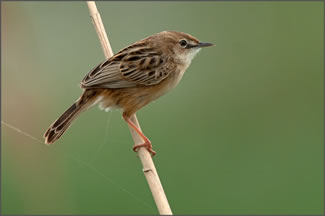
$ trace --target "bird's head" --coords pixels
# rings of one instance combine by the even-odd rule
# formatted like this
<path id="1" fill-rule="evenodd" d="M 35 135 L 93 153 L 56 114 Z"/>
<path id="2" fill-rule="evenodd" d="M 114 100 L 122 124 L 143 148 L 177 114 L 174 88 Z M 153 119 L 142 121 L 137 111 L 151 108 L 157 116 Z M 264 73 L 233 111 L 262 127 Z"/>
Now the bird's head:
<path id="1" fill-rule="evenodd" d="M 177 60 L 187 65 L 189 65 L 194 57 L 200 50 L 203 47 L 215 46 L 211 43 L 201 42 L 196 38 L 188 34 L 182 32 L 170 31 L 164 31 L 155 35 L 154 34 L 155 38 L 156 45 L 158 45 L 165 51 L 171 55 Z"/>

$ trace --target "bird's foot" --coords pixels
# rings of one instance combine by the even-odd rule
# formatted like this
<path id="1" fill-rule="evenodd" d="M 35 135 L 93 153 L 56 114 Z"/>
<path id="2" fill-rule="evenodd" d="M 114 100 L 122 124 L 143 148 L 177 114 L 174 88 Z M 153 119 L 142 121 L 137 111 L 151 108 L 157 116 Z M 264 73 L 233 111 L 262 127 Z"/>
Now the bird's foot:
<path id="1" fill-rule="evenodd" d="M 134 145 L 133 147 L 133 151 L 137 152 L 139 148 L 144 147 L 151 153 L 152 157 L 156 155 L 156 153 L 152 148 L 152 146 L 150 142 L 145 142 L 142 144 Z"/>

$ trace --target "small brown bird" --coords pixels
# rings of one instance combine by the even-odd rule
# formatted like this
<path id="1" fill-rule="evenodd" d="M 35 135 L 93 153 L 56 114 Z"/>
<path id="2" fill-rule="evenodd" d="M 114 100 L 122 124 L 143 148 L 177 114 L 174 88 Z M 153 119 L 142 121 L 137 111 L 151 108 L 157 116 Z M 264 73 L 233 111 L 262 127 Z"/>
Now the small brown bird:
<path id="1" fill-rule="evenodd" d="M 97 103 L 102 109 L 119 108 L 123 110 L 123 119 L 143 138 L 144 143 L 133 147 L 134 152 L 140 147 L 146 147 L 151 154 L 155 155 L 151 143 L 147 137 L 130 121 L 130 117 L 140 109 L 152 101 L 158 98 L 177 85 L 194 57 L 202 47 L 212 46 L 214 44 L 208 43 L 203 43 L 192 36 L 186 33 L 171 31 L 164 31 L 141 40 L 123 49 L 107 60 L 104 61 L 87 74 L 80 84 L 84 91 L 77 101 L 60 116 L 49 128 L 44 135 L 46 144 L 51 144 L 61 137 L 71 124 L 74 119 L 83 111 Z"/>

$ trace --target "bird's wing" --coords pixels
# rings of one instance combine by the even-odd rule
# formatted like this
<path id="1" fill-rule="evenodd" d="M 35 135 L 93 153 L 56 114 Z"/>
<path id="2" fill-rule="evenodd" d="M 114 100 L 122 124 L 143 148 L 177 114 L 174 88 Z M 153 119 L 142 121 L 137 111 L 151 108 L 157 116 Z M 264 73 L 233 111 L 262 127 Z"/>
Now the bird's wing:
<path id="1" fill-rule="evenodd" d="M 153 85 L 157 84 L 167 77 L 172 68 L 166 62 L 167 59 L 165 59 L 156 53 L 145 51 L 138 50 L 131 52 L 120 52 L 111 58 L 105 61 L 89 72 L 81 82 L 81 86 L 84 88 L 124 88 L 133 87 L 141 85 Z"/>
<path id="2" fill-rule="evenodd" d="M 90 88 L 124 88 L 137 86 L 135 84 L 130 82 L 123 78 L 119 68 L 121 63 L 108 60 L 107 60 L 100 64 L 87 74 L 82 81 L 81 84 L 82 87 L 87 89 Z"/>

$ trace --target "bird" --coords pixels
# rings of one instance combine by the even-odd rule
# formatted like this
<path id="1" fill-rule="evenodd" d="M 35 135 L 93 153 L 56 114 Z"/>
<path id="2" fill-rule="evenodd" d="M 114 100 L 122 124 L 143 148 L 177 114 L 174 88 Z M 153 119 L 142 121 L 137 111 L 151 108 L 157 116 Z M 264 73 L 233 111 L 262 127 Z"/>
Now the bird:
<path id="1" fill-rule="evenodd" d="M 215 45 L 213 43 L 201 42 L 196 38 L 186 33 L 174 31 L 162 31 L 138 41 L 121 50 L 110 58 L 102 62 L 90 71 L 81 82 L 81 87 L 83 91 L 82 95 L 53 123 L 50 126 L 44 134 L 45 144 L 51 144 L 58 140 L 70 126 L 74 119 L 78 117 L 80 113 L 97 104 L 103 109 L 121 109 L 123 118 L 129 126 L 133 128 L 144 141 L 142 144 L 134 145 L 132 150 L 137 151 L 141 147 L 145 147 L 153 157 L 156 153 L 153 149 L 150 141 L 130 119 L 133 114 L 151 102 L 157 99 L 178 85 L 184 73 L 191 63 L 192 60 L 201 48 Z"/>

